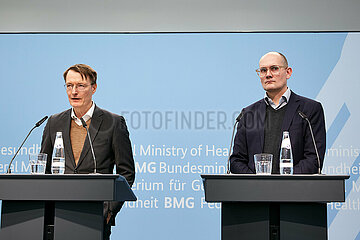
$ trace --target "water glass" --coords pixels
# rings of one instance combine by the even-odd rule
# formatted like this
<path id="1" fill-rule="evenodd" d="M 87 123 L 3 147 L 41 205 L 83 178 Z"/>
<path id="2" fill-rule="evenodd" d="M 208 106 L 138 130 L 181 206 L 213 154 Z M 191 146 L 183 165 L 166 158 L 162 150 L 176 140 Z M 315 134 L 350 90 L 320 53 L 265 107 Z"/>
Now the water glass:
<path id="1" fill-rule="evenodd" d="M 259 154 L 255 154 L 254 156 L 254 160 L 255 164 L 256 174 L 261 175 L 271 175 L 272 165 L 273 154 L 261 153 Z"/>
<path id="2" fill-rule="evenodd" d="M 38 154 L 29 154 L 29 159 L 31 170 L 31 174 L 45 174 L 47 159 L 47 154 L 45 153 L 40 153 Z"/>

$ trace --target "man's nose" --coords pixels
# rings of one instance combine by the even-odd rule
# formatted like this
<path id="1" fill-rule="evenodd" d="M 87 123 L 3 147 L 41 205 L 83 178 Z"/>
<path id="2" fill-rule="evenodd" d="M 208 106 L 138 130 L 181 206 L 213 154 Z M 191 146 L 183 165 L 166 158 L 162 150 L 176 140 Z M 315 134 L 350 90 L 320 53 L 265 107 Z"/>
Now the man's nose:
<path id="1" fill-rule="evenodd" d="M 76 94 L 78 91 L 77 92 L 77 87 L 74 85 L 72 88 L 71 92 L 72 94 Z"/>
<path id="2" fill-rule="evenodd" d="M 266 78 L 271 78 L 272 76 L 272 74 L 270 68 L 268 68 L 266 72 Z"/>

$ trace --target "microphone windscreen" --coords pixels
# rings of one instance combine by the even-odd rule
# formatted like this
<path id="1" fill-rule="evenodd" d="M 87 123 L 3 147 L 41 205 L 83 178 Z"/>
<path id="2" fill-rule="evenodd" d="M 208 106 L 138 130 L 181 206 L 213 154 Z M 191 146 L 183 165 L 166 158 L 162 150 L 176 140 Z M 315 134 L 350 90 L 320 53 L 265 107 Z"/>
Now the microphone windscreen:
<path id="1" fill-rule="evenodd" d="M 46 116 L 43 118 L 34 125 L 37 127 L 39 127 L 44 121 L 45 123 L 45 120 L 49 117 L 47 116 Z"/>
<path id="2" fill-rule="evenodd" d="M 84 128 L 86 128 L 87 124 L 86 126 L 86 123 L 83 118 L 80 118 L 81 121 Z"/>
<path id="3" fill-rule="evenodd" d="M 307 117 L 304 113 L 299 110 L 298 113 L 303 119 L 307 119 Z"/>
<path id="4" fill-rule="evenodd" d="M 243 109 L 236 119 L 237 123 L 238 122 L 240 121 L 244 114 L 244 110 Z"/>

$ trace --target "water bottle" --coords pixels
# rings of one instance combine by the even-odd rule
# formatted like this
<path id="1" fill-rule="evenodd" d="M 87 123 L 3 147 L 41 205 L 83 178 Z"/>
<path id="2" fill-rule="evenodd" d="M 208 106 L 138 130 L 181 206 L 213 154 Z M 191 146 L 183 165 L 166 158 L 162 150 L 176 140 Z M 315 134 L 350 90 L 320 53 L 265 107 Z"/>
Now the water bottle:
<path id="1" fill-rule="evenodd" d="M 52 174 L 64 174 L 65 168 L 65 160 L 64 147 L 62 135 L 62 132 L 57 132 L 56 134 L 56 138 L 55 140 L 53 153 L 52 160 L 52 165 L 51 170 Z"/>
<path id="2" fill-rule="evenodd" d="M 291 143 L 289 133 L 288 131 L 284 131 L 283 134 L 281 146 L 280 157 L 280 174 L 285 175 L 292 175 L 293 173 L 293 158 L 292 154 Z"/>

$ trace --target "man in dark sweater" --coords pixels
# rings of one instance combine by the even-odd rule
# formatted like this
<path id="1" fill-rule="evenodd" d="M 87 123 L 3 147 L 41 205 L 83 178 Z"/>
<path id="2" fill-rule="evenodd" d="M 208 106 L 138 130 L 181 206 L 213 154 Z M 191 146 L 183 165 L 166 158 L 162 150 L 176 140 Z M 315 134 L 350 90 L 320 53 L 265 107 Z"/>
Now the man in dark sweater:
<path id="1" fill-rule="evenodd" d="M 266 92 L 264 98 L 243 109 L 244 114 L 238 125 L 234 143 L 233 153 L 230 158 L 230 169 L 232 173 L 255 173 L 254 158 L 254 154 L 261 153 L 269 153 L 273 154 L 273 164 L 272 173 L 279 173 L 279 160 L 281 140 L 283 131 L 289 131 L 293 156 L 295 174 L 308 174 L 317 173 L 319 168 L 315 149 L 312 140 L 308 124 L 298 113 L 298 110 L 306 114 L 312 125 L 320 159 L 320 168 L 322 168 L 326 145 L 326 133 L 323 108 L 319 102 L 297 95 L 288 88 L 287 81 L 291 76 L 292 72 L 292 68 L 288 66 L 287 58 L 282 54 L 277 52 L 269 52 L 262 57 L 259 62 L 259 67 L 256 71 L 260 78 L 262 86 Z"/>

